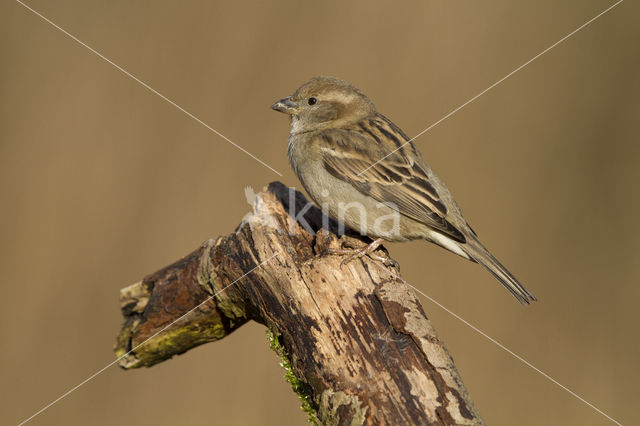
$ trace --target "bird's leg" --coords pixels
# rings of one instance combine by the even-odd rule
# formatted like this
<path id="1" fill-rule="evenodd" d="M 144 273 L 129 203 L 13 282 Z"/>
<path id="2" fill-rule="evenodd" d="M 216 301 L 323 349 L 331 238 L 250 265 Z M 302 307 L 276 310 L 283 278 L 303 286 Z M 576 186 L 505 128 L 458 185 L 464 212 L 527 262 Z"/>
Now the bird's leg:
<path id="1" fill-rule="evenodd" d="M 363 256 L 368 255 L 369 257 L 382 263 L 386 266 L 397 266 L 397 262 L 385 256 L 381 256 L 373 253 L 384 241 L 382 238 L 378 238 L 361 249 L 329 249 L 329 253 L 333 254 L 350 255 L 340 263 L 340 267 L 349 262 Z"/>

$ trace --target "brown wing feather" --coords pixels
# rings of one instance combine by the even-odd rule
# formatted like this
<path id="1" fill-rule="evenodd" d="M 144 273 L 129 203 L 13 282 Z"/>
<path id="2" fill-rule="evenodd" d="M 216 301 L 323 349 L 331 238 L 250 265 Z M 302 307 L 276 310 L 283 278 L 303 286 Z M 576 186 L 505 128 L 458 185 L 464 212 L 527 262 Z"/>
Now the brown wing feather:
<path id="1" fill-rule="evenodd" d="M 446 220 L 448 209 L 441 200 L 436 188 L 429 181 L 428 174 L 418 164 L 407 159 L 402 149 L 375 165 L 378 160 L 391 150 L 380 146 L 384 140 L 398 148 L 407 138 L 393 126 L 383 126 L 390 122 L 385 119 L 382 123 L 378 120 L 349 129 L 332 130 L 322 134 L 324 167 L 333 176 L 349 183 L 362 193 L 370 196 L 380 202 L 390 203 L 400 213 L 425 224 L 459 242 L 464 243 L 466 239 L 462 233 Z M 376 144 L 380 149 L 373 149 L 375 158 L 371 158 L 371 149 L 366 150 L 362 149 L 364 144 Z M 394 134 L 394 138 L 390 138 L 386 133 Z M 408 143 L 409 150 L 414 148 Z M 331 148 L 340 146 L 339 150 Z"/>

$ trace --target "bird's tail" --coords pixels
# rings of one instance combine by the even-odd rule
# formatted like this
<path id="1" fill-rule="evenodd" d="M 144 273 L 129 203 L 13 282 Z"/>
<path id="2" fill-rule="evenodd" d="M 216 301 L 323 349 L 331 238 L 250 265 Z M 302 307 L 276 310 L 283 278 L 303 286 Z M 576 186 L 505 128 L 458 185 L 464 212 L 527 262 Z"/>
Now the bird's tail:
<path id="1" fill-rule="evenodd" d="M 460 245 L 463 251 L 469 255 L 472 259 L 481 265 L 486 269 L 507 288 L 518 301 L 523 304 L 528 304 L 532 301 L 537 301 L 536 297 L 523 286 L 481 243 L 476 237 L 467 235 L 467 243 Z"/>

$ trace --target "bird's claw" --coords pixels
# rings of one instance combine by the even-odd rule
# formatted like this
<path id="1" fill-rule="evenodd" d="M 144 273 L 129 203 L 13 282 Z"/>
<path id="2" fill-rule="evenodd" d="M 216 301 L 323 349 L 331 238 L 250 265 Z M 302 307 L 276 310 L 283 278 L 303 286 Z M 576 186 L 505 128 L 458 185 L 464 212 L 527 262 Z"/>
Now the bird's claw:
<path id="1" fill-rule="evenodd" d="M 368 255 L 373 259 L 378 261 L 384 265 L 384 266 L 398 268 L 399 266 L 398 262 L 391 258 L 387 256 L 380 256 L 372 253 Z"/>
<path id="2" fill-rule="evenodd" d="M 346 264 L 352 261 L 360 258 L 366 255 L 372 259 L 381 263 L 385 266 L 399 267 L 398 263 L 394 260 L 387 256 L 383 256 L 373 253 L 382 243 L 383 239 L 377 239 L 361 249 L 351 248 L 353 249 L 330 249 L 327 251 L 331 254 L 344 255 L 350 255 L 341 261 L 340 266 L 340 270 Z"/>

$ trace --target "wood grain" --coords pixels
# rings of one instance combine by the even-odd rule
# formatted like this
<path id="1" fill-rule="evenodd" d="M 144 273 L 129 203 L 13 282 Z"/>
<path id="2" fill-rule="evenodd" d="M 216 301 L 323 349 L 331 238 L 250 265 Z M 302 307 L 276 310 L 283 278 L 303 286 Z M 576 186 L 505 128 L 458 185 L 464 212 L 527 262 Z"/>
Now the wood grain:
<path id="1" fill-rule="evenodd" d="M 330 249 L 364 245 L 368 239 L 352 235 L 337 235 L 338 225 L 325 217 L 300 194 L 279 183 L 273 183 L 253 198 L 254 211 L 245 216 L 233 234 L 206 241 L 200 248 L 178 261 L 121 290 L 121 307 L 125 320 L 115 348 L 121 366 L 127 369 L 154 365 L 201 344 L 221 339 L 251 319 L 265 325 L 271 332 L 272 344 L 289 370 L 288 378 L 310 415 L 310 421 L 322 424 L 389 424 L 483 424 L 450 356 L 431 325 L 412 289 L 400 279 L 398 270 L 366 257 L 339 266 L 344 257 L 328 254 Z M 376 253 L 386 255 L 383 247 Z"/>

